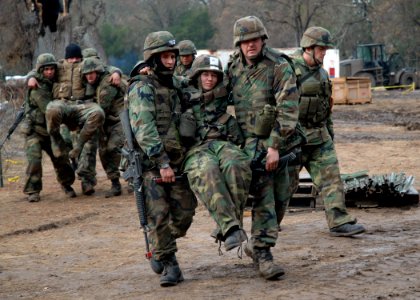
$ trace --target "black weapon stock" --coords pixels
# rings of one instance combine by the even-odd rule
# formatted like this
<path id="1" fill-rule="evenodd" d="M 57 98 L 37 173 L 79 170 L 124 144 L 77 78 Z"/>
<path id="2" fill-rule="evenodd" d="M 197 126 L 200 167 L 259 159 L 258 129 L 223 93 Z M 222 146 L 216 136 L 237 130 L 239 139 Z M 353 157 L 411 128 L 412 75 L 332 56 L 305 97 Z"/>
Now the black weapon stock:
<path id="1" fill-rule="evenodd" d="M 143 191 L 143 186 L 142 169 L 140 155 L 139 151 L 135 150 L 132 130 L 131 129 L 129 118 L 128 109 L 125 109 L 121 112 L 120 117 L 121 121 L 125 138 L 127 142 L 127 147 L 122 149 L 122 155 L 129 161 L 127 170 L 123 174 L 123 178 L 126 180 L 132 180 L 137 208 L 140 222 L 144 235 L 145 240 L 146 252 L 145 256 L 148 260 L 153 256 L 149 248 L 148 231 L 146 209 L 145 201 Z"/>

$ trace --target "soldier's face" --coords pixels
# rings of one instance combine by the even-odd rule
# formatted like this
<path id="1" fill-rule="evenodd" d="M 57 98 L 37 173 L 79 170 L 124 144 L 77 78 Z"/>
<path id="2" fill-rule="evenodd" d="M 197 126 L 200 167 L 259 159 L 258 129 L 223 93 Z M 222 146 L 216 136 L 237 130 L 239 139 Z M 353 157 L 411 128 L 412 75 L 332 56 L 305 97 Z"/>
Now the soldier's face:
<path id="1" fill-rule="evenodd" d="M 171 70 L 173 70 L 175 66 L 176 60 L 176 56 L 174 52 L 170 51 L 167 51 L 160 54 L 160 58 L 163 65 L 167 68 Z"/>
<path id="2" fill-rule="evenodd" d="M 185 66 L 189 66 L 193 61 L 193 55 L 181 55 L 180 58 L 180 62 Z"/>
<path id="3" fill-rule="evenodd" d="M 204 71 L 200 74 L 200 78 L 202 85 L 203 92 L 204 91 L 209 91 L 213 89 L 217 84 L 218 82 L 218 78 L 217 73 L 210 71 Z"/>
<path id="4" fill-rule="evenodd" d="M 97 73 L 98 72 L 95 71 L 85 74 L 86 80 L 87 80 L 89 84 L 94 84 L 96 82 L 98 75 L 97 77 Z"/>
<path id="5" fill-rule="evenodd" d="M 82 59 L 78 57 L 71 57 L 73 58 L 68 58 L 65 60 L 69 63 L 71 63 L 80 62 Z"/>
<path id="6" fill-rule="evenodd" d="M 56 68 L 53 66 L 45 66 L 43 70 L 43 75 L 45 78 L 50 79 L 50 80 L 54 78 Z"/>
<path id="7" fill-rule="evenodd" d="M 324 46 L 315 46 L 314 49 L 314 56 L 316 61 L 320 64 L 322 64 L 325 56 L 328 49 L 328 47 Z"/>
<path id="8" fill-rule="evenodd" d="M 253 39 L 240 42 L 240 46 L 241 50 L 247 61 L 250 60 L 257 58 L 258 56 L 261 52 L 263 45 L 263 41 L 261 37 Z"/>

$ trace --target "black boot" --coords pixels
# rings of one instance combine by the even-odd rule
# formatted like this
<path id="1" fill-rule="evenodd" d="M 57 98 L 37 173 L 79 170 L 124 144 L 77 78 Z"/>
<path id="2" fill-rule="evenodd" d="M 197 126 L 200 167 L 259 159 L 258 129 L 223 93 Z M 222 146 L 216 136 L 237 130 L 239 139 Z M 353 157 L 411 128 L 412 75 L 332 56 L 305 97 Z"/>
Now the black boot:
<path id="1" fill-rule="evenodd" d="M 340 237 L 350 237 L 354 235 L 360 234 L 366 231 L 363 225 L 346 223 L 336 227 L 330 229 L 330 234 L 331 236 Z"/>
<path id="2" fill-rule="evenodd" d="M 180 282 L 184 280 L 183 276 L 176 259 L 175 254 L 171 254 L 161 259 L 162 264 L 163 262 L 164 269 L 162 274 L 160 278 L 160 285 L 163 287 L 174 286 L 178 284 Z"/>
<path id="3" fill-rule="evenodd" d="M 108 198 L 116 196 L 120 196 L 122 192 L 122 188 L 118 178 L 110 180 L 112 181 L 112 186 L 110 190 L 106 192 L 105 197 L 106 198 Z"/>

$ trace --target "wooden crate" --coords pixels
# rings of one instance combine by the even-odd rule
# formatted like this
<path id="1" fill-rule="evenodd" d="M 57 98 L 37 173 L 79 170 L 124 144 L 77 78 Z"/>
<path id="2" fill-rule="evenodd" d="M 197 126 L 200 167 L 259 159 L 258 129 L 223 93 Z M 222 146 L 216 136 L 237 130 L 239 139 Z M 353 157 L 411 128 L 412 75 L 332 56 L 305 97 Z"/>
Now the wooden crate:
<path id="1" fill-rule="evenodd" d="M 371 87 L 371 83 L 369 78 L 361 77 L 342 77 L 338 78 L 332 78 L 332 96 L 334 100 L 334 104 L 354 104 L 371 103 L 372 99 Z"/>

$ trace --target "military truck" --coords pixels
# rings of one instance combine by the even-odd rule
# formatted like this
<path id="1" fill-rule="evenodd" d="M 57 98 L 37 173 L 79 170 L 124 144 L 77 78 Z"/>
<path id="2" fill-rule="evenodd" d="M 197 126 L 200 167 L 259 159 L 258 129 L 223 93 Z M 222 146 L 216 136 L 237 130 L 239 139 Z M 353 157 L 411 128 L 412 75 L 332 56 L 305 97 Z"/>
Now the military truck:
<path id="1" fill-rule="evenodd" d="M 418 83 L 419 79 L 415 69 L 406 66 L 402 57 L 397 53 L 393 53 L 387 57 L 385 53 L 383 44 L 376 43 L 374 44 L 362 44 L 357 46 L 355 59 L 342 60 L 340 63 L 340 77 L 368 77 L 371 81 L 371 86 L 389 86 L 408 85 L 414 82 Z"/>

